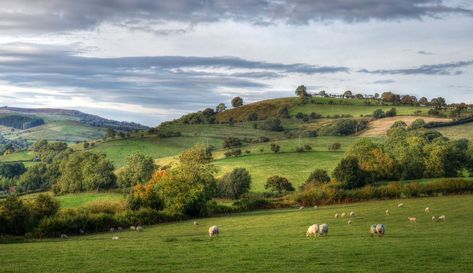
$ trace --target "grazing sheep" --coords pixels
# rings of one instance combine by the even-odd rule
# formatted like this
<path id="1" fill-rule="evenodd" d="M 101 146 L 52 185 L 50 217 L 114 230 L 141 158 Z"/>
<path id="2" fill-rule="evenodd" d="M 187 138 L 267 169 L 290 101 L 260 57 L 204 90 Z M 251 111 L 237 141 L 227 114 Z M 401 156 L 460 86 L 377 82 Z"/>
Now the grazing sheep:
<path id="1" fill-rule="evenodd" d="M 408 220 L 412 223 L 416 223 L 416 217 L 408 217 Z"/>
<path id="2" fill-rule="evenodd" d="M 385 232 L 385 228 L 384 224 L 372 224 L 370 227 L 370 236 L 372 237 L 375 235 L 373 234 L 378 234 L 378 237 L 381 238 L 384 236 Z"/>
<path id="3" fill-rule="evenodd" d="M 137 226 L 136 229 L 136 231 L 141 232 L 145 231 L 144 230 L 142 226 Z"/>
<path id="4" fill-rule="evenodd" d="M 219 235 L 220 232 L 218 226 L 211 226 L 208 231 L 209 235 L 209 237 L 213 237 L 215 235 Z"/>
<path id="5" fill-rule="evenodd" d="M 431 208 L 427 207 L 424 209 L 425 213 L 430 213 L 430 209 Z"/>
<path id="6" fill-rule="evenodd" d="M 438 217 L 438 221 L 442 221 L 445 222 L 446 220 L 446 216 L 444 215 L 442 215 Z"/>
<path id="7" fill-rule="evenodd" d="M 328 224 L 324 224 L 326 223 L 319 225 L 319 234 L 320 236 L 324 236 L 328 235 L 328 232 L 329 228 Z"/>
<path id="8" fill-rule="evenodd" d="M 352 210 L 349 215 L 350 217 L 354 217 L 355 215 L 355 214 Z"/>
<path id="9" fill-rule="evenodd" d="M 299 210 L 303 210 L 304 208 L 304 206 L 300 206 L 299 209 Z"/>
<path id="10" fill-rule="evenodd" d="M 339 214 L 337 212 L 334 217 L 337 218 L 339 218 Z"/>
<path id="11" fill-rule="evenodd" d="M 343 218 L 347 215 L 346 214 L 344 211 L 341 215 L 342 219 Z"/>
<path id="12" fill-rule="evenodd" d="M 399 203 L 398 206 L 398 208 L 401 208 L 405 205 L 403 203 Z"/>
<path id="13" fill-rule="evenodd" d="M 385 210 L 385 215 L 390 215 L 390 213 L 388 209 Z"/>
<path id="14" fill-rule="evenodd" d="M 134 226 L 130 226 L 130 230 L 136 230 L 136 227 Z"/>
<path id="15" fill-rule="evenodd" d="M 110 232 L 114 232 L 115 231 L 114 227 L 111 227 L 110 230 Z"/>
<path id="16" fill-rule="evenodd" d="M 86 233 L 85 232 L 83 229 L 79 229 L 79 233 L 82 235 Z"/>
<path id="17" fill-rule="evenodd" d="M 68 239 L 68 236 L 65 234 L 61 234 L 60 237 L 62 239 Z"/>
<path id="18" fill-rule="evenodd" d="M 112 240 L 119 240 L 119 237 L 118 236 L 114 236 L 113 238 L 112 236 Z"/>
<path id="19" fill-rule="evenodd" d="M 123 230 L 122 227 L 118 227 L 118 231 L 122 231 Z"/>
<path id="20" fill-rule="evenodd" d="M 318 208 L 317 205 L 313 205 L 315 206 L 312 208 L 317 209 Z"/>
<path id="21" fill-rule="evenodd" d="M 199 225 L 199 224 L 196 220 L 195 222 L 194 220 L 193 225 Z"/>
<path id="22" fill-rule="evenodd" d="M 433 220 L 431 221 L 436 221 L 436 217 L 434 216 L 433 215 L 431 219 Z"/>
<path id="23" fill-rule="evenodd" d="M 318 224 L 314 224 L 310 226 L 309 227 L 306 233 L 306 237 L 316 237 L 318 234 L 319 230 L 319 226 Z"/>
<path id="24" fill-rule="evenodd" d="M 352 224 L 352 220 L 348 220 L 348 224 L 351 225 Z"/>

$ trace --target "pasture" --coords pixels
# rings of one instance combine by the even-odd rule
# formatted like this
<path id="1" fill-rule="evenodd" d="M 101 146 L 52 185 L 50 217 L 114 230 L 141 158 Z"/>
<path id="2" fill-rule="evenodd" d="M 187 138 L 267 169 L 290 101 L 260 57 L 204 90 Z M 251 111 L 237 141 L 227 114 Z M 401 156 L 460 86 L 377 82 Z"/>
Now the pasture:
<path id="1" fill-rule="evenodd" d="M 79 193 L 60 195 L 54 197 L 60 202 L 61 209 L 76 208 L 87 205 L 87 204 L 98 201 L 105 201 L 116 202 L 124 200 L 125 196 L 121 193 L 109 192 L 83 192 Z M 32 193 L 34 194 L 28 194 L 21 197 L 27 199 L 33 198 L 40 193 Z M 54 195 L 50 191 L 49 194 Z"/>
<path id="2" fill-rule="evenodd" d="M 129 231 L 73 237 L 69 239 L 46 239 L 37 241 L 3 244 L 0 248 L 1 272 L 120 272 L 355 272 L 472 272 L 473 239 L 471 235 L 473 195 L 379 201 L 314 208 L 259 211 L 214 218 L 198 219 L 200 225 L 193 225 L 192 220 L 146 227 L 143 233 Z M 329 223 L 329 235 L 318 239 L 305 237 L 307 226 L 315 223 Z M 386 234 L 384 239 L 370 238 L 368 231 L 372 223 L 385 223 Z M 352 225 L 347 225 L 347 218 L 334 219 L 333 214 L 344 212 L 356 212 Z M 219 225 L 221 232 L 220 237 L 208 238 L 207 230 L 210 225 Z M 445 214 L 447 222 L 431 222 L 431 216 Z M 417 223 L 408 223 L 408 216 L 417 216 Z M 429 215 L 423 211 L 428 205 L 432 209 Z M 398 202 L 404 202 L 404 208 L 397 208 Z M 384 215 L 385 208 L 392 212 L 389 216 Z M 118 236 L 120 240 L 112 240 L 112 236 Z"/>
<path id="3" fill-rule="evenodd" d="M 421 114 L 427 114 L 429 108 L 425 107 L 407 106 L 398 106 L 386 105 L 382 106 L 355 105 L 331 104 L 305 104 L 296 106 L 289 111 L 292 117 L 299 112 L 301 112 L 309 115 L 312 111 L 325 117 L 330 116 L 348 114 L 354 117 L 358 117 L 361 115 L 370 115 L 377 109 L 382 109 L 383 111 L 387 111 L 394 107 L 395 107 L 398 115 L 414 115 L 415 111 L 420 111 Z"/>

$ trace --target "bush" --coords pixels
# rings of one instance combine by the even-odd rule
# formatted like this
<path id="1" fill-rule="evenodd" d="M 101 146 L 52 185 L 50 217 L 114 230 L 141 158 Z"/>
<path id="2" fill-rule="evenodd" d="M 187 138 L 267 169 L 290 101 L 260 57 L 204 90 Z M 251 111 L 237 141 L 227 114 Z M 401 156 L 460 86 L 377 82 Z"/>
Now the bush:
<path id="1" fill-rule="evenodd" d="M 328 136 L 344 136 L 349 135 L 360 132 L 365 129 L 368 125 L 368 121 L 366 120 L 343 119 L 339 119 L 332 123 L 322 127 L 318 130 L 319 135 Z"/>
<path id="2" fill-rule="evenodd" d="M 225 137 L 223 143 L 223 148 L 232 148 L 241 147 L 242 145 L 242 143 L 240 139 L 235 137 Z"/>
<path id="3" fill-rule="evenodd" d="M 271 192 L 275 192 L 279 194 L 290 192 L 295 190 L 291 183 L 287 180 L 287 178 L 279 176 L 273 176 L 268 178 L 266 183 L 265 185 L 265 189 L 269 189 Z"/>
<path id="4" fill-rule="evenodd" d="M 274 143 L 272 143 L 270 144 L 270 148 L 274 153 L 278 153 L 280 150 L 280 146 Z"/>
<path id="5" fill-rule="evenodd" d="M 391 108 L 390 110 L 386 112 L 386 117 L 393 117 L 397 115 L 397 113 L 396 108 Z"/>
<path id="6" fill-rule="evenodd" d="M 315 183 L 324 184 L 330 182 L 330 178 L 328 175 L 327 171 L 322 169 L 316 169 L 310 174 L 306 181 L 306 183 Z"/>
<path id="7" fill-rule="evenodd" d="M 270 118 L 266 120 L 261 124 L 260 128 L 264 130 L 275 131 L 284 131 L 284 129 L 280 120 L 276 118 Z"/>
<path id="8" fill-rule="evenodd" d="M 341 148 L 341 144 L 337 142 L 338 143 L 334 143 L 330 145 L 329 145 L 328 149 L 331 151 L 336 151 L 340 149 Z"/>
<path id="9" fill-rule="evenodd" d="M 380 119 L 386 117 L 386 116 L 385 112 L 381 109 L 377 109 L 372 113 L 372 117 L 375 119 Z"/>

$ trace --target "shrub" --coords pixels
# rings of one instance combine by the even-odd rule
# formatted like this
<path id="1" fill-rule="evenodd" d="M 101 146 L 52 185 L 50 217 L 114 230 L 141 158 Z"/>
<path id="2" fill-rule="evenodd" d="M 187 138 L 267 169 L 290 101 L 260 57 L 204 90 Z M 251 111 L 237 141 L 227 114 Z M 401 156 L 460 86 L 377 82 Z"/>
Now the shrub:
<path id="1" fill-rule="evenodd" d="M 328 175 L 327 171 L 322 169 L 316 169 L 310 174 L 306 181 L 306 183 L 315 183 L 324 184 L 330 182 L 330 178 Z"/>
<path id="2" fill-rule="evenodd" d="M 397 115 L 396 107 L 395 109 L 394 107 L 392 108 L 386 112 L 386 117 L 393 117 Z"/>
<path id="3" fill-rule="evenodd" d="M 36 196 L 32 201 L 30 205 L 32 210 L 36 216 L 41 217 L 53 216 L 54 215 L 59 211 L 60 206 L 59 201 L 58 201 L 49 195 L 47 194 L 41 193 Z"/>
<path id="4" fill-rule="evenodd" d="M 284 131 L 284 129 L 280 120 L 276 118 L 270 118 L 266 120 L 261 124 L 260 128 L 264 130 L 275 131 Z"/>
<path id="5" fill-rule="evenodd" d="M 235 137 L 225 137 L 223 143 L 223 148 L 230 148 L 241 147 L 242 145 L 242 143 L 240 139 Z"/>
<path id="6" fill-rule="evenodd" d="M 330 145 L 329 145 L 328 149 L 331 151 L 335 151 L 340 149 L 341 148 L 341 144 L 337 142 L 338 143 L 334 143 Z"/>
<path id="7" fill-rule="evenodd" d="M 339 119 L 332 123 L 324 126 L 319 129 L 319 135 L 328 136 L 344 136 L 349 135 L 360 132 L 365 129 L 368 125 L 368 121 L 366 120 L 343 119 Z"/>
<path id="8" fill-rule="evenodd" d="M 375 119 L 380 119 L 386 117 L 386 116 L 385 112 L 381 109 L 377 109 L 372 113 L 372 117 Z"/>
<path id="9" fill-rule="evenodd" d="M 265 189 L 269 189 L 271 192 L 275 192 L 279 194 L 284 194 L 282 193 L 290 192 L 295 190 L 291 183 L 287 180 L 287 178 L 279 176 L 273 176 L 268 178 L 266 183 L 265 185 Z"/>
<path id="10" fill-rule="evenodd" d="M 272 143 L 270 144 L 270 148 L 274 153 L 278 153 L 280 150 L 280 146 L 274 143 Z"/>
<path id="11" fill-rule="evenodd" d="M 306 144 L 305 146 L 304 144 L 304 150 L 308 151 L 312 150 L 312 147 L 310 145 Z"/>

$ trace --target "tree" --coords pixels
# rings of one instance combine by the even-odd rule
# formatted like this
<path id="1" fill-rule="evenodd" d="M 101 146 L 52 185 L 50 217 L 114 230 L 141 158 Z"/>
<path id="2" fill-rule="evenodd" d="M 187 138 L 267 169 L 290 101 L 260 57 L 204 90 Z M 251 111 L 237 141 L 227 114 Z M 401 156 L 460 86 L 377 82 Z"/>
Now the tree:
<path id="1" fill-rule="evenodd" d="M 142 207 L 153 208 L 151 209 L 159 210 L 163 209 L 163 202 L 158 195 L 155 189 L 156 185 L 168 174 L 168 170 L 157 170 L 153 175 L 149 182 L 142 184 L 137 184 L 133 187 L 132 196 L 130 203 L 131 208 L 136 210 Z"/>
<path id="2" fill-rule="evenodd" d="M 9 178 L 14 178 L 19 176 L 26 172 L 27 170 L 23 163 L 19 162 L 20 163 L 0 163 L 0 176 L 6 177 Z"/>
<path id="3" fill-rule="evenodd" d="M 15 195 L 9 195 L 6 200 L 0 203 L 0 234 L 24 235 L 28 228 L 30 220 L 30 214 L 28 209 L 25 205 L 24 202 Z"/>
<path id="4" fill-rule="evenodd" d="M 246 169 L 242 168 L 235 168 L 232 172 L 225 174 L 219 181 L 217 187 L 217 191 L 220 196 L 228 198 L 237 199 L 242 195 L 248 192 L 250 188 L 251 184 L 251 177 L 249 173 Z"/>
<path id="5" fill-rule="evenodd" d="M 328 175 L 327 171 L 322 169 L 316 169 L 310 174 L 306 181 L 306 183 L 313 183 L 324 184 L 330 182 L 330 178 Z"/>
<path id="6" fill-rule="evenodd" d="M 328 97 L 328 96 L 325 90 L 323 90 L 319 92 L 318 95 L 322 97 Z"/>
<path id="7" fill-rule="evenodd" d="M 393 117 L 397 115 L 396 107 L 395 109 L 394 107 L 390 109 L 391 110 L 386 111 L 386 117 Z"/>
<path id="8" fill-rule="evenodd" d="M 241 147 L 242 145 L 242 143 L 240 139 L 235 137 L 225 137 L 223 141 L 223 148 L 230 148 Z"/>
<path id="9" fill-rule="evenodd" d="M 212 165 L 208 164 L 210 161 L 206 155 L 205 147 L 202 145 L 197 145 L 194 148 L 184 151 L 179 158 L 179 162 L 169 170 L 166 176 L 162 177 L 155 187 L 158 198 L 163 201 L 163 208 L 170 213 L 175 214 L 181 214 L 191 216 L 205 215 L 208 201 L 215 195 L 216 184 L 214 176 L 215 169 Z"/>
<path id="10" fill-rule="evenodd" d="M 301 98 L 304 98 L 308 96 L 307 90 L 305 86 L 303 85 L 301 85 L 297 87 L 295 91 L 295 94 Z"/>
<path id="11" fill-rule="evenodd" d="M 237 96 L 238 97 L 234 97 L 231 101 L 232 106 L 235 108 L 239 107 L 243 105 L 243 100 L 242 98 Z"/>
<path id="12" fill-rule="evenodd" d="M 343 95 L 344 98 L 353 98 L 353 93 L 349 90 L 348 90 L 344 92 Z"/>
<path id="13" fill-rule="evenodd" d="M 365 178 L 364 174 L 359 165 L 358 159 L 354 157 L 347 157 L 342 159 L 335 169 L 333 175 L 337 181 L 343 184 L 345 189 L 350 189 L 362 187 L 365 183 Z"/>
<path id="14" fill-rule="evenodd" d="M 36 217 L 41 218 L 55 215 L 59 210 L 60 206 L 60 205 L 59 201 L 52 197 L 48 194 L 40 193 L 42 194 L 37 195 L 35 199 L 31 202 L 31 208 L 36 216 Z"/>
<path id="15" fill-rule="evenodd" d="M 272 143 L 270 144 L 270 148 L 274 153 L 278 153 L 280 150 L 280 146 L 274 143 Z"/>
<path id="16" fill-rule="evenodd" d="M 290 118 L 289 111 L 287 107 L 287 106 L 283 107 L 278 110 L 278 115 L 276 115 L 280 118 L 284 118 L 285 119 Z"/>
<path id="17" fill-rule="evenodd" d="M 381 109 L 377 109 L 373 112 L 372 117 L 375 119 L 380 119 L 385 117 L 386 116 L 383 110 Z"/>
<path id="18" fill-rule="evenodd" d="M 429 104 L 429 102 L 427 98 L 425 97 L 421 97 L 418 102 L 419 102 L 420 105 L 424 106 L 428 106 Z"/>
<path id="19" fill-rule="evenodd" d="M 401 101 L 399 101 L 403 104 L 408 105 L 413 105 L 414 103 L 413 97 L 409 95 L 405 95 L 401 97 Z"/>
<path id="20" fill-rule="evenodd" d="M 284 130 L 281 120 L 276 118 L 268 118 L 270 119 L 266 119 L 261 125 L 260 128 L 264 130 L 275 131 L 282 131 Z"/>
<path id="21" fill-rule="evenodd" d="M 43 190 L 49 188 L 53 182 L 53 177 L 49 173 L 48 166 L 44 163 L 38 163 L 28 168 L 28 169 L 19 179 L 18 185 L 20 186 L 23 191 L 27 192 L 40 189 Z"/>
<path id="22" fill-rule="evenodd" d="M 157 167 L 154 162 L 153 158 L 140 153 L 136 153 L 128 156 L 125 160 L 125 165 L 118 175 L 118 184 L 122 187 L 128 187 L 148 182 L 151 178 Z"/>
<path id="23" fill-rule="evenodd" d="M 108 138 L 115 138 L 116 136 L 116 132 L 115 130 L 111 128 L 107 128 L 106 134 Z"/>
<path id="24" fill-rule="evenodd" d="M 226 110 L 226 105 L 223 103 L 219 103 L 216 108 L 216 112 L 218 113 L 222 112 Z"/>
<path id="25" fill-rule="evenodd" d="M 279 176 L 273 176 L 268 178 L 266 183 L 265 185 L 265 189 L 268 189 L 272 192 L 276 192 L 279 194 L 281 194 L 294 191 L 295 190 L 293 186 L 287 179 L 287 178 Z"/>
<path id="26" fill-rule="evenodd" d="M 409 129 L 413 130 L 420 129 L 425 127 L 426 123 L 424 119 L 417 119 L 413 121 L 409 127 Z"/>

